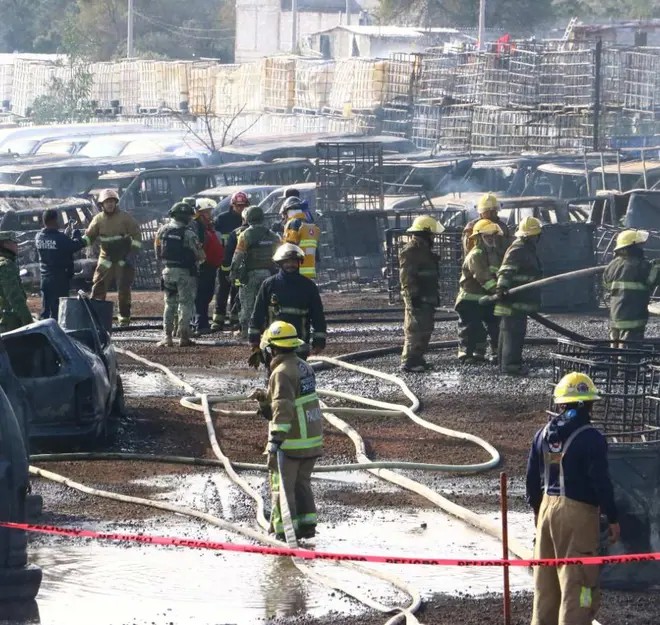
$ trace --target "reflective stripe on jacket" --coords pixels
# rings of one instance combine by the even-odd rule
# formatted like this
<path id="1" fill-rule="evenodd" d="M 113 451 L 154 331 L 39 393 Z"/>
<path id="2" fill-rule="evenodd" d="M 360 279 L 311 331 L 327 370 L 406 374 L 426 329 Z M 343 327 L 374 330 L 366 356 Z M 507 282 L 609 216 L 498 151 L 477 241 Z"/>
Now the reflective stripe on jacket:
<path id="1" fill-rule="evenodd" d="M 307 222 L 302 215 L 288 221 L 284 228 L 283 239 L 284 242 L 294 244 L 300 247 L 306 255 L 300 269 L 300 274 L 315 280 L 317 274 L 316 269 L 317 249 L 318 251 L 320 236 L 320 229 L 316 224 Z"/>
<path id="2" fill-rule="evenodd" d="M 478 245 L 468 254 L 463 264 L 459 283 L 460 288 L 456 303 L 465 300 L 479 301 L 483 296 L 494 293 L 497 283 L 497 273 L 502 259 L 497 248 L 482 248 Z"/>
<path id="3" fill-rule="evenodd" d="M 100 250 L 99 261 L 103 266 L 125 260 L 126 256 L 132 251 L 141 248 L 141 235 L 138 222 L 129 214 L 117 209 L 113 214 L 102 212 L 95 216 L 86 231 L 83 240 L 88 245 L 93 245 L 97 239 L 100 243 Z"/>
<path id="4" fill-rule="evenodd" d="M 517 238 L 507 251 L 498 272 L 498 288 L 511 289 L 537 280 L 542 277 L 542 271 L 536 250 L 536 243 L 528 238 Z M 514 314 L 522 314 L 539 311 L 541 301 L 541 289 L 531 289 L 520 294 L 509 296 L 503 301 L 498 302 L 495 307 L 495 315 L 502 316 L 510 316 Z"/>

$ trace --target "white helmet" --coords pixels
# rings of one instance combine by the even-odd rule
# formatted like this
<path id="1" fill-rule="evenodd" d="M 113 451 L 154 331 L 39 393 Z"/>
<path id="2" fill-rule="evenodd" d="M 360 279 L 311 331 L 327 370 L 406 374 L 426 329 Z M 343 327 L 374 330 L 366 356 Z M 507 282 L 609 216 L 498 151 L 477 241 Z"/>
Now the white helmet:
<path id="1" fill-rule="evenodd" d="M 302 262 L 305 258 L 305 254 L 301 248 L 291 243 L 283 243 L 277 250 L 273 257 L 273 262 L 278 263 L 288 259 L 296 259 Z"/>
<path id="2" fill-rule="evenodd" d="M 209 198 L 197 198 L 195 204 L 195 208 L 197 213 L 208 210 L 212 210 L 216 208 L 217 203 Z"/>

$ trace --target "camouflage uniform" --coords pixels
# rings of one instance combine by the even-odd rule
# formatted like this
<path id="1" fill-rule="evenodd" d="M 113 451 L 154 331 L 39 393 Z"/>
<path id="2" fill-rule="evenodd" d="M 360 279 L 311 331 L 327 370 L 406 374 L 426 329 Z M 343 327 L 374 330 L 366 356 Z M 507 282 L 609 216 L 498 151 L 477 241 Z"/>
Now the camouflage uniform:
<path id="1" fill-rule="evenodd" d="M 165 267 L 162 274 L 162 284 L 165 295 L 165 302 L 163 323 L 166 335 L 171 336 L 173 332 L 178 308 L 178 321 L 182 339 L 189 327 L 195 310 L 195 301 L 197 289 L 197 265 L 205 260 L 205 256 L 199 240 L 193 229 L 187 225 L 175 219 L 171 219 L 159 229 L 156 239 L 156 245 L 157 255 L 164 260 Z M 170 241 L 174 242 L 174 247 L 169 247 Z"/>
<path id="2" fill-rule="evenodd" d="M 275 267 L 272 258 L 280 242 L 280 237 L 264 225 L 252 225 L 238 235 L 236 251 L 232 261 L 230 279 L 240 281 L 239 295 L 241 307 L 240 314 L 241 334 L 247 339 L 249 321 L 253 311 L 258 292 L 263 282 L 275 273 Z"/>
<path id="3" fill-rule="evenodd" d="M 20 276 L 15 254 L 5 249 L 0 249 L 0 332 L 6 332 L 14 330 L 31 323 L 33 319 L 27 305 L 27 298 L 21 282 Z M 11 237 L 6 234 L 0 233 L 0 240 L 15 240 L 12 233 Z"/>
<path id="4" fill-rule="evenodd" d="M 402 357 L 402 366 L 414 367 L 426 364 L 424 358 L 434 327 L 434 310 L 438 303 L 438 257 L 432 252 L 432 243 L 423 236 L 413 236 L 411 242 L 404 246 L 399 255 L 401 289 L 405 307 L 404 331 L 405 341 Z"/>

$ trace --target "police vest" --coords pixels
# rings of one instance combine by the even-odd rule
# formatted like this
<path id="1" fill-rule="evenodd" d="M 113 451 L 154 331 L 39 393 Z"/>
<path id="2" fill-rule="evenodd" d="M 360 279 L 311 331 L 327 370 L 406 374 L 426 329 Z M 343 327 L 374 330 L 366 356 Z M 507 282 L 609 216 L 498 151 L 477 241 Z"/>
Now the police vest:
<path id="1" fill-rule="evenodd" d="M 179 268 L 192 270 L 196 268 L 196 255 L 194 251 L 185 245 L 185 234 L 187 226 L 166 229 L 161 236 L 161 242 L 162 258 L 166 268 Z"/>
<path id="2" fill-rule="evenodd" d="M 247 271 L 272 269 L 274 264 L 272 259 L 275 245 L 278 241 L 277 235 L 264 226 L 249 226 L 242 234 L 246 241 L 247 245 L 246 258 L 245 262 Z"/>

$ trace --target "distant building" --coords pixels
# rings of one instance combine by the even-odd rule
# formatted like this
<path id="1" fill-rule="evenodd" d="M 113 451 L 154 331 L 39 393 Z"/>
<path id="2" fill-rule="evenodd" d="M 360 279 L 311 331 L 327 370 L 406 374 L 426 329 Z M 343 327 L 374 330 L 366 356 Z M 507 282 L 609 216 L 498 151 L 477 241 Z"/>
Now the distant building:
<path id="1" fill-rule="evenodd" d="M 387 57 L 392 53 L 406 53 L 421 52 L 430 47 L 437 47 L 449 43 L 466 42 L 470 39 L 455 28 L 436 28 L 426 29 L 410 27 L 367 25 L 339 25 L 310 35 L 305 43 L 314 51 L 326 58 L 361 57 Z"/>
<path id="2" fill-rule="evenodd" d="M 239 63 L 277 54 L 292 52 L 292 23 L 291 0 L 236 0 L 236 22 L 235 61 Z M 377 0 L 347 0 L 318 0 L 297 0 L 297 29 L 298 41 L 314 33 L 332 28 L 341 24 L 346 24 L 346 11 L 347 3 L 350 10 L 350 23 L 358 25 L 365 20 L 366 11 L 378 5 Z"/>
<path id="3" fill-rule="evenodd" d="M 600 39 L 604 43 L 622 46 L 650 46 L 655 47 L 660 46 L 660 20 L 647 20 L 643 21 L 631 21 L 606 24 L 578 24 L 574 26 L 571 41 L 596 41 Z"/>

